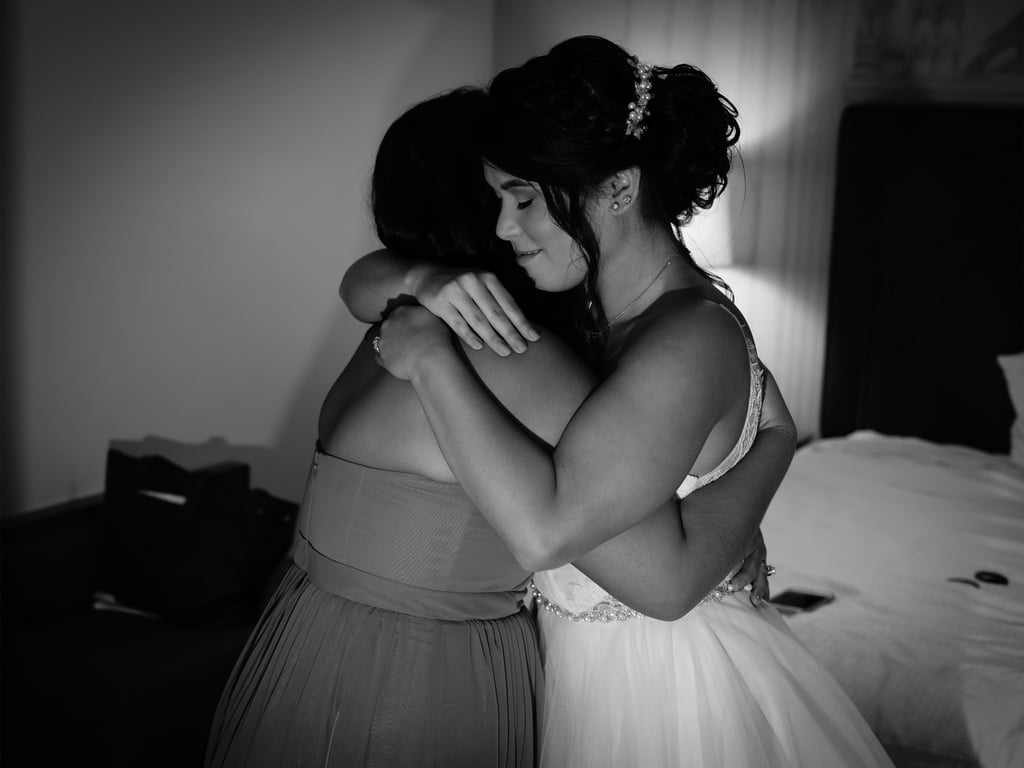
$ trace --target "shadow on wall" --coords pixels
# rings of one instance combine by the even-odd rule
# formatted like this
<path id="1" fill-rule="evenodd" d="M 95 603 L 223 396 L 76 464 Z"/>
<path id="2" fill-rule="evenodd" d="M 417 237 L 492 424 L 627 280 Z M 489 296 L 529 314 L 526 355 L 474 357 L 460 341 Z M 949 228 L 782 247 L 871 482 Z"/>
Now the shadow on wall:
<path id="1" fill-rule="evenodd" d="M 485 4 L 402 2 L 408 17 L 396 28 L 386 7 L 371 12 L 335 7 L 296 14 L 284 5 L 252 15 L 235 34 L 236 11 L 220 9 L 208 19 L 201 3 L 171 14 L 172 2 L 141 9 L 123 2 L 101 17 L 80 16 L 74 3 L 59 3 L 48 13 L 27 14 L 44 41 L 72 35 L 78 19 L 95 39 L 111 42 L 109 55 L 80 42 L 54 64 L 41 68 L 29 85 L 50 85 L 79 57 L 90 63 L 86 80 L 106 107 L 65 141 L 52 116 L 80 106 L 79 96 L 59 87 L 32 115 L 49 130 L 40 148 L 56 140 L 75 160 L 67 170 L 49 157 L 33 157 L 47 195 L 70 201 L 90 190 L 89 164 L 107 156 L 121 162 L 118 178 L 98 198 L 96 217 L 76 213 L 75 222 L 87 236 L 88 258 L 79 256 L 81 242 L 64 226 L 50 241 L 42 203 L 29 212 L 41 235 L 17 261 L 0 260 L 0 315 L 26 324 L 12 340 L 31 345 L 40 337 L 57 353 L 30 358 L 0 347 L 0 447 L 25 454 L 0 461 L 0 493 L 5 513 L 26 511 L 100 489 L 105 448 L 157 453 L 184 465 L 232 459 L 250 464 L 253 484 L 289 501 L 300 499 L 317 435 L 317 417 L 322 400 L 366 329 L 345 311 L 336 291 L 346 266 L 377 246 L 365 207 L 366 181 L 377 142 L 391 120 L 422 97 L 489 75 L 492 14 Z M 365 80 L 351 74 L 352 51 L 368 46 L 368 30 L 380 50 L 398 49 L 372 82 L 378 93 L 359 111 L 333 105 L 331 95 L 356 91 Z M 62 425 L 46 404 L 65 395 L 65 381 L 50 373 L 65 367 L 65 355 L 81 362 L 85 376 L 64 409 L 78 408 L 72 442 L 61 447 L 61 466 L 53 472 L 47 462 Z M 51 278 L 42 265 L 29 260 L 38 250 L 57 268 L 74 267 L 84 283 L 62 293 L 35 288 Z M 161 198 L 138 204 L 137 216 L 125 217 L 123 208 L 139 200 L 132 191 L 166 171 L 174 177 Z M 53 317 L 76 317 L 58 302 L 69 294 L 72 307 L 100 315 L 79 337 L 39 309 L 54 307 Z M 24 409 L 12 390 L 25 380 L 46 384 Z M 253 125 L 242 142 L 233 137 L 243 118 Z M 23 297 L 18 274 L 31 266 L 21 283 L 39 274 Z M 17 58 L 46 61 L 38 46 Z M 105 276 L 122 265 L 126 275 L 113 284 Z M 1 17 L 16 5 L 22 15 L 31 4 L 5 4 Z M 72 195 L 50 179 L 74 183 Z M 359 46 L 338 45 L 357 32 Z M 138 243 L 147 243 L 145 258 L 138 258 Z M 15 58 L 9 45 L 0 58 Z"/>
<path id="2" fill-rule="evenodd" d="M 15 179 L 17 150 L 14 144 L 14 120 L 4 120 L 0 126 L 0 176 L 3 180 L 0 190 L 0 305 L 0 512 L 11 509 L 16 495 L 14 486 L 20 470 L 14 451 L 14 438 L 15 428 L 13 363 L 15 358 L 14 345 L 15 298 L 13 260 L 6 257 L 14 252 L 17 236 L 14 230 L 16 201 L 14 193 L 17 183 Z M 0 56 L 3 78 L 0 82 L 0 106 L 7 107 L 6 114 L 12 114 L 14 84 L 17 78 L 15 68 L 18 58 L 15 51 L 16 37 L 13 31 L 15 24 L 13 3 L 5 3 L 0 7 L 1 47 L 3 52 Z"/>
<path id="3" fill-rule="evenodd" d="M 323 294 L 315 297 L 315 303 L 332 302 L 333 309 L 323 313 L 330 318 L 323 330 L 310 366 L 295 378 L 298 382 L 273 441 L 273 445 L 267 448 L 230 446 L 220 441 L 224 458 L 246 461 L 250 451 L 260 457 L 252 460 L 253 484 L 283 498 L 300 502 L 318 434 L 318 417 L 321 404 L 334 380 L 342 371 L 358 344 L 367 342 L 364 337 L 368 327 L 349 314 L 338 294 L 342 277 L 348 265 L 364 254 L 381 246 L 373 234 L 373 221 L 369 203 L 370 178 L 377 147 L 375 142 L 365 177 L 347 182 L 360 185 L 360 197 L 363 202 L 366 229 L 350 240 L 339 244 L 339 252 L 347 255 L 345 261 L 339 259 L 336 274 L 321 283 Z M 403 54 L 409 63 L 407 74 L 394 80 L 399 86 L 390 99 L 390 114 L 381 126 L 378 141 L 392 122 L 414 104 L 445 90 L 465 85 L 484 85 L 487 79 L 467 73 L 465 77 L 441 83 L 435 88 L 424 88 L 424 78 L 416 69 L 416 63 L 438 56 L 450 38 L 448 14 L 438 13 L 432 19 L 429 30 L 424 32 L 416 51 Z M 443 70 L 457 72 L 463 69 L 457 57 Z M 220 454 L 200 451 L 196 455 L 206 459 Z M 211 440 L 203 446 L 217 445 L 218 440 Z"/>

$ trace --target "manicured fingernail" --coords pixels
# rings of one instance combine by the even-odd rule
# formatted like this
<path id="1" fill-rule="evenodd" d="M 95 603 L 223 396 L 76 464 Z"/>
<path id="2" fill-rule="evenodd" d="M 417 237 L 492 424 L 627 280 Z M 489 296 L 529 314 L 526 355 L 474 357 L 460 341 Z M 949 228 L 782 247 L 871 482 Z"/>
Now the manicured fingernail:
<path id="1" fill-rule="evenodd" d="M 531 341 L 535 341 L 539 340 L 539 334 L 535 330 L 531 329 L 527 331 L 527 336 Z"/>
<path id="2" fill-rule="evenodd" d="M 513 349 L 518 353 L 524 353 L 527 348 L 524 344 L 517 342 L 513 344 Z"/>

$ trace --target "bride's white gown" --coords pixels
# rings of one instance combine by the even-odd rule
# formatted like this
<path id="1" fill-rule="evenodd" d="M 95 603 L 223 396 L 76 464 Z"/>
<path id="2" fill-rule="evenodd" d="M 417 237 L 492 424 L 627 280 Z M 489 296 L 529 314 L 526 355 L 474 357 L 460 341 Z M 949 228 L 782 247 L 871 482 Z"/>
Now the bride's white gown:
<path id="1" fill-rule="evenodd" d="M 753 608 L 746 592 L 730 594 L 718 589 L 679 621 L 665 622 L 642 616 L 624 606 L 571 565 L 536 574 L 534 578 L 545 670 L 545 683 L 540 764 L 544 768 L 660 768 L 670 766 L 693 768 L 832 768 L 893 765 L 851 700 L 772 607 Z M 744 325 L 751 357 L 751 392 L 746 425 L 737 446 L 717 469 L 701 477 L 688 477 L 678 492 L 682 496 L 722 475 L 746 453 L 756 434 L 760 415 L 762 372 L 748 330 Z"/>

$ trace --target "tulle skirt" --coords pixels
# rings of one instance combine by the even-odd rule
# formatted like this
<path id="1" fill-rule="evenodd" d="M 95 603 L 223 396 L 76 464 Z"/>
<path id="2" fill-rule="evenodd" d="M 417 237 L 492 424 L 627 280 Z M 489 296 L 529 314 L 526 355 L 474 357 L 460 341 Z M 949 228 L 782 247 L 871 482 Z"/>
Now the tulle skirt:
<path id="1" fill-rule="evenodd" d="M 290 567 L 236 665 L 219 704 L 207 753 L 207 766 L 345 766 L 532 767 L 535 763 L 535 739 L 538 715 L 535 704 L 542 681 L 535 623 L 527 611 L 497 620 L 443 621 L 416 617 L 364 605 L 329 593 L 312 584 L 303 569 Z"/>
<path id="2" fill-rule="evenodd" d="M 677 765 L 689 768 L 795 767 L 824 768 L 892 766 L 891 761 L 850 699 L 788 627 L 774 608 L 753 609 L 744 592 L 698 608 L 674 623 L 645 618 L 599 623 L 568 621 L 541 609 L 539 617 L 545 666 L 545 698 L 540 765 L 546 768 L 658 768 Z"/>

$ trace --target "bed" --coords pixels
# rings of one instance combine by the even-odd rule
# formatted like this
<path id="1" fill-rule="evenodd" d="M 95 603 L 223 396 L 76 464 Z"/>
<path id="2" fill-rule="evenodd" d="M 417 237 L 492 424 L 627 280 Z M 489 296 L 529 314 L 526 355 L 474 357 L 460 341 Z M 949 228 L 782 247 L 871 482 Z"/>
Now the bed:
<path id="1" fill-rule="evenodd" d="M 788 619 L 793 629 L 844 686 L 900 766 L 1024 767 L 1024 107 L 860 105 L 846 109 L 841 123 L 820 438 L 802 447 L 766 516 L 764 530 L 776 573 L 772 592 L 801 587 L 834 592 L 835 601 Z"/>

